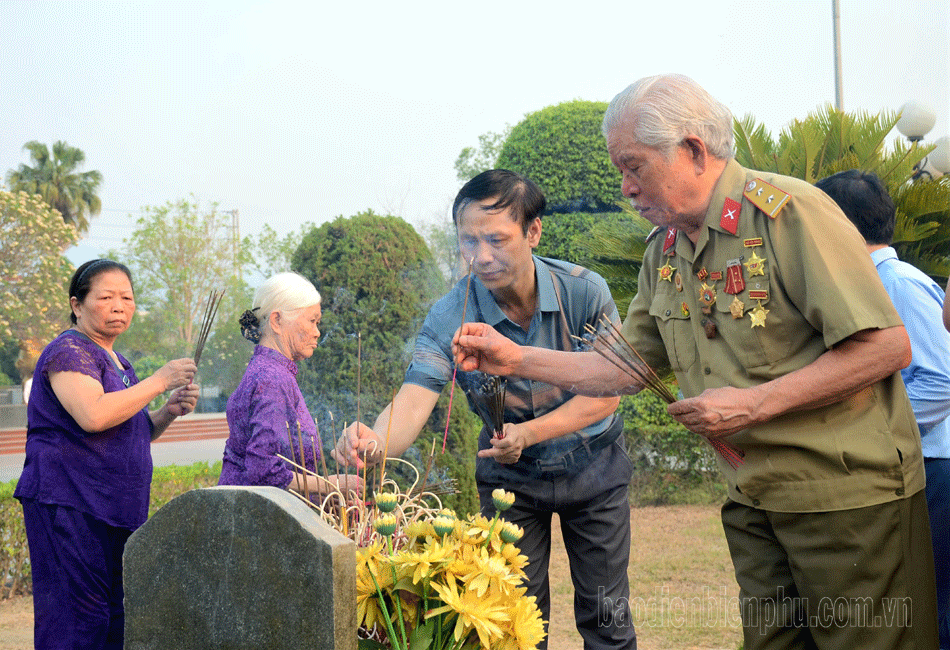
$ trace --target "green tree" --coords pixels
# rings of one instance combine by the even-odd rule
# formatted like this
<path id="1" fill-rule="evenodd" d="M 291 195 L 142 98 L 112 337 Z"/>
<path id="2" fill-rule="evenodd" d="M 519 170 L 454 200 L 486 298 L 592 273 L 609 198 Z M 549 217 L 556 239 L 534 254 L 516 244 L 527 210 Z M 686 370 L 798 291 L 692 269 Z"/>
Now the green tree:
<path id="1" fill-rule="evenodd" d="M 897 113 L 885 111 L 878 114 L 848 113 L 827 106 L 801 120 L 794 120 L 782 130 L 777 141 L 750 115 L 735 121 L 736 158 L 739 163 L 752 169 L 774 172 L 806 180 L 811 183 L 840 171 L 855 169 L 876 173 L 882 180 L 894 200 L 897 211 L 893 245 L 903 260 L 938 278 L 946 278 L 950 269 L 947 251 L 950 240 L 950 179 L 946 176 L 931 180 L 911 181 L 915 166 L 932 150 L 932 146 L 909 145 L 897 138 L 889 149 L 885 140 L 899 118 Z"/>
<path id="2" fill-rule="evenodd" d="M 322 341 L 312 357 L 302 364 L 298 380 L 314 415 L 324 419 L 328 409 L 335 414 L 337 426 L 343 421 L 352 422 L 358 416 L 365 421 L 370 413 L 373 418 L 392 397 L 392 391 L 400 386 L 415 335 L 442 282 L 425 242 L 409 223 L 394 215 L 383 216 L 367 211 L 348 218 L 342 216 L 309 231 L 292 257 L 292 268 L 312 281 L 321 293 L 323 300 Z M 321 427 L 328 427 L 330 422 L 321 420 Z"/>
<path id="3" fill-rule="evenodd" d="M 14 192 L 0 191 L 0 336 L 18 341 L 23 349 L 27 347 L 38 353 L 57 333 L 69 326 L 68 285 L 74 269 L 71 263 L 64 257 L 63 252 L 77 241 L 76 228 L 64 222 L 59 215 L 37 196 L 22 191 Z"/>
<path id="4" fill-rule="evenodd" d="M 603 102 L 574 100 L 545 108 L 527 115 L 524 120 L 514 127 L 502 146 L 496 166 L 523 174 L 537 183 L 544 192 L 548 203 L 547 213 L 580 212 L 617 212 L 616 202 L 620 197 L 620 186 L 617 173 L 610 162 L 601 132 L 601 123 L 607 105 Z"/>
<path id="5" fill-rule="evenodd" d="M 315 226 L 312 222 L 306 222 L 299 227 L 298 231 L 281 235 L 266 223 L 257 237 L 245 237 L 242 245 L 247 256 L 247 262 L 250 268 L 258 272 L 262 277 L 267 278 L 279 273 L 291 270 L 291 259 L 303 236 Z"/>
<path id="6" fill-rule="evenodd" d="M 11 190 L 40 195 L 47 204 L 59 211 L 64 221 L 74 226 L 80 236 L 85 234 L 89 227 L 88 217 L 98 215 L 101 209 L 101 202 L 98 193 L 102 178 L 101 172 L 95 170 L 84 172 L 77 171 L 85 161 L 85 152 L 62 141 L 54 142 L 51 155 L 46 144 L 31 140 L 23 146 L 28 151 L 34 166 L 23 164 L 16 170 L 8 171 L 7 182 Z"/>
<path id="7" fill-rule="evenodd" d="M 199 379 L 204 386 L 217 385 L 226 391 L 233 389 L 243 372 L 252 351 L 251 345 L 241 345 L 237 321 L 241 310 L 250 306 L 249 290 L 240 279 L 242 266 L 246 260 L 240 249 L 235 250 L 230 216 L 219 211 L 216 204 L 201 208 L 196 200 L 181 199 L 156 207 L 145 207 L 135 223 L 135 229 L 129 238 L 123 241 L 123 252 L 115 254 L 117 259 L 125 260 L 133 274 L 138 312 L 123 343 L 134 363 L 140 357 L 149 356 L 167 359 L 193 354 L 209 295 L 214 290 L 225 290 L 199 369 Z"/>
<path id="8" fill-rule="evenodd" d="M 454 164 L 458 179 L 462 182 L 466 182 L 480 173 L 496 167 L 501 148 L 511 131 L 511 126 L 507 124 L 501 132 L 488 132 L 479 136 L 479 147 L 467 147 L 463 148 Z"/>

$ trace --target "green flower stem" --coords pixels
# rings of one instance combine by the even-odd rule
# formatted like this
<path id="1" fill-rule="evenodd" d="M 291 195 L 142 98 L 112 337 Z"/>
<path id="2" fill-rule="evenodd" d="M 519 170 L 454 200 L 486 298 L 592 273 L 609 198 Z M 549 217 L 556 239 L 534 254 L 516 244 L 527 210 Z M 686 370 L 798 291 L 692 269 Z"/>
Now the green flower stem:
<path id="1" fill-rule="evenodd" d="M 371 570 L 370 569 L 369 573 L 377 592 L 381 607 L 385 617 L 388 636 L 394 647 L 399 648 L 398 641 L 391 623 L 390 616 L 381 588 Z M 408 644 L 403 630 L 403 642 L 402 647 L 408 650 Z"/>
<path id="2" fill-rule="evenodd" d="M 390 567 L 392 574 L 394 587 L 393 594 L 396 607 L 398 621 L 404 644 L 408 649 L 408 644 L 402 610 L 401 609 L 401 598 L 398 592 L 395 588 L 397 582 L 397 578 L 394 565 L 390 562 Z M 393 549 L 391 536 L 387 536 L 386 539 L 390 557 L 393 557 Z"/>
<path id="3" fill-rule="evenodd" d="M 500 512 L 502 511 L 496 509 L 496 514 L 493 520 L 486 539 L 483 544 L 483 548 L 487 548 L 488 544 L 489 544 L 495 528 L 500 517 Z"/>

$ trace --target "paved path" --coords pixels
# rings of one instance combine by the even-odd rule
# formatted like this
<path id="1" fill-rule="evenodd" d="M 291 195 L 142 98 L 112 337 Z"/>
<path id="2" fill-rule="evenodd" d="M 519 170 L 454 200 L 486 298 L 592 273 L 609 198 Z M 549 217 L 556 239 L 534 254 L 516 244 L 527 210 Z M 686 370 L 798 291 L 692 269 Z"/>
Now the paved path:
<path id="1" fill-rule="evenodd" d="M 176 420 L 157 441 L 151 443 L 154 466 L 177 465 L 188 465 L 201 461 L 211 462 L 221 460 L 225 441 L 228 434 L 226 419 L 223 413 L 215 414 L 192 414 Z M 25 457 L 26 429 L 0 429 L 0 482 L 7 482 L 19 478 Z"/>

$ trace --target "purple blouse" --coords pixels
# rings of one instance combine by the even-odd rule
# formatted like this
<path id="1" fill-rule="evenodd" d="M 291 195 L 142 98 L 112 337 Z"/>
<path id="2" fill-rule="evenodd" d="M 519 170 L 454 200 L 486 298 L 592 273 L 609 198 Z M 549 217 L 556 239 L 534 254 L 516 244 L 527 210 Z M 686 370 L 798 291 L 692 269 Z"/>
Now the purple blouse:
<path id="1" fill-rule="evenodd" d="M 28 424 L 25 465 L 15 491 L 16 498 L 36 500 L 41 503 L 68 506 L 90 515 L 112 526 L 134 529 L 146 521 L 148 512 L 152 465 L 150 446 L 153 425 L 146 406 L 126 422 L 101 432 L 91 433 L 84 431 L 62 406 L 52 389 L 49 378 L 49 373 L 63 371 L 80 372 L 100 382 L 105 392 L 116 392 L 139 382 L 131 364 L 119 354 L 120 369 L 107 351 L 77 331 L 67 330 L 54 339 L 44 350 L 38 360 L 27 410 Z"/>
<path id="2" fill-rule="evenodd" d="M 278 453 L 316 472 L 315 458 L 320 459 L 320 443 L 315 423 L 308 410 L 296 381 L 297 365 L 279 352 L 267 347 L 257 345 L 240 384 L 228 400 L 226 412 L 230 433 L 225 445 L 222 470 L 218 485 L 253 485 L 286 488 L 293 478 L 293 471 L 285 461 L 276 457 Z M 305 463 L 300 463 L 301 438 Z M 294 447 L 290 449 L 291 435 Z"/>

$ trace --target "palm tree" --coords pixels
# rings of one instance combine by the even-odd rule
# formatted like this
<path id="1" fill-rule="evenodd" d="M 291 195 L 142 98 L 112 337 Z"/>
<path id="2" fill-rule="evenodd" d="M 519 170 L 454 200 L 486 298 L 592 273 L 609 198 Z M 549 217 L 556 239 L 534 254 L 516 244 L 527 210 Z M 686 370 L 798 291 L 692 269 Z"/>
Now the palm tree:
<path id="1" fill-rule="evenodd" d="M 60 212 L 65 222 L 74 225 L 80 235 L 84 235 L 89 229 L 88 216 L 97 215 L 101 209 L 101 201 L 97 193 L 102 180 L 101 172 L 95 170 L 84 172 L 76 171 L 85 162 L 85 154 L 79 148 L 69 146 L 65 141 L 58 141 L 53 145 L 51 157 L 47 145 L 34 140 L 23 145 L 28 150 L 34 166 L 23 164 L 16 170 L 8 171 L 7 182 L 12 191 L 24 191 L 41 196 L 45 202 Z"/>
<path id="2" fill-rule="evenodd" d="M 857 169 L 878 174 L 896 205 L 896 220 L 893 245 L 901 259 L 921 269 L 942 283 L 950 272 L 950 258 L 947 253 L 950 236 L 950 175 L 930 180 L 912 180 L 915 167 L 933 148 L 896 140 L 890 150 L 885 145 L 885 139 L 900 118 L 897 113 L 886 111 L 876 115 L 843 112 L 829 106 L 801 120 L 795 120 L 782 130 L 777 143 L 750 115 L 734 123 L 737 162 L 748 168 L 796 177 L 812 183 L 840 171 Z"/>

